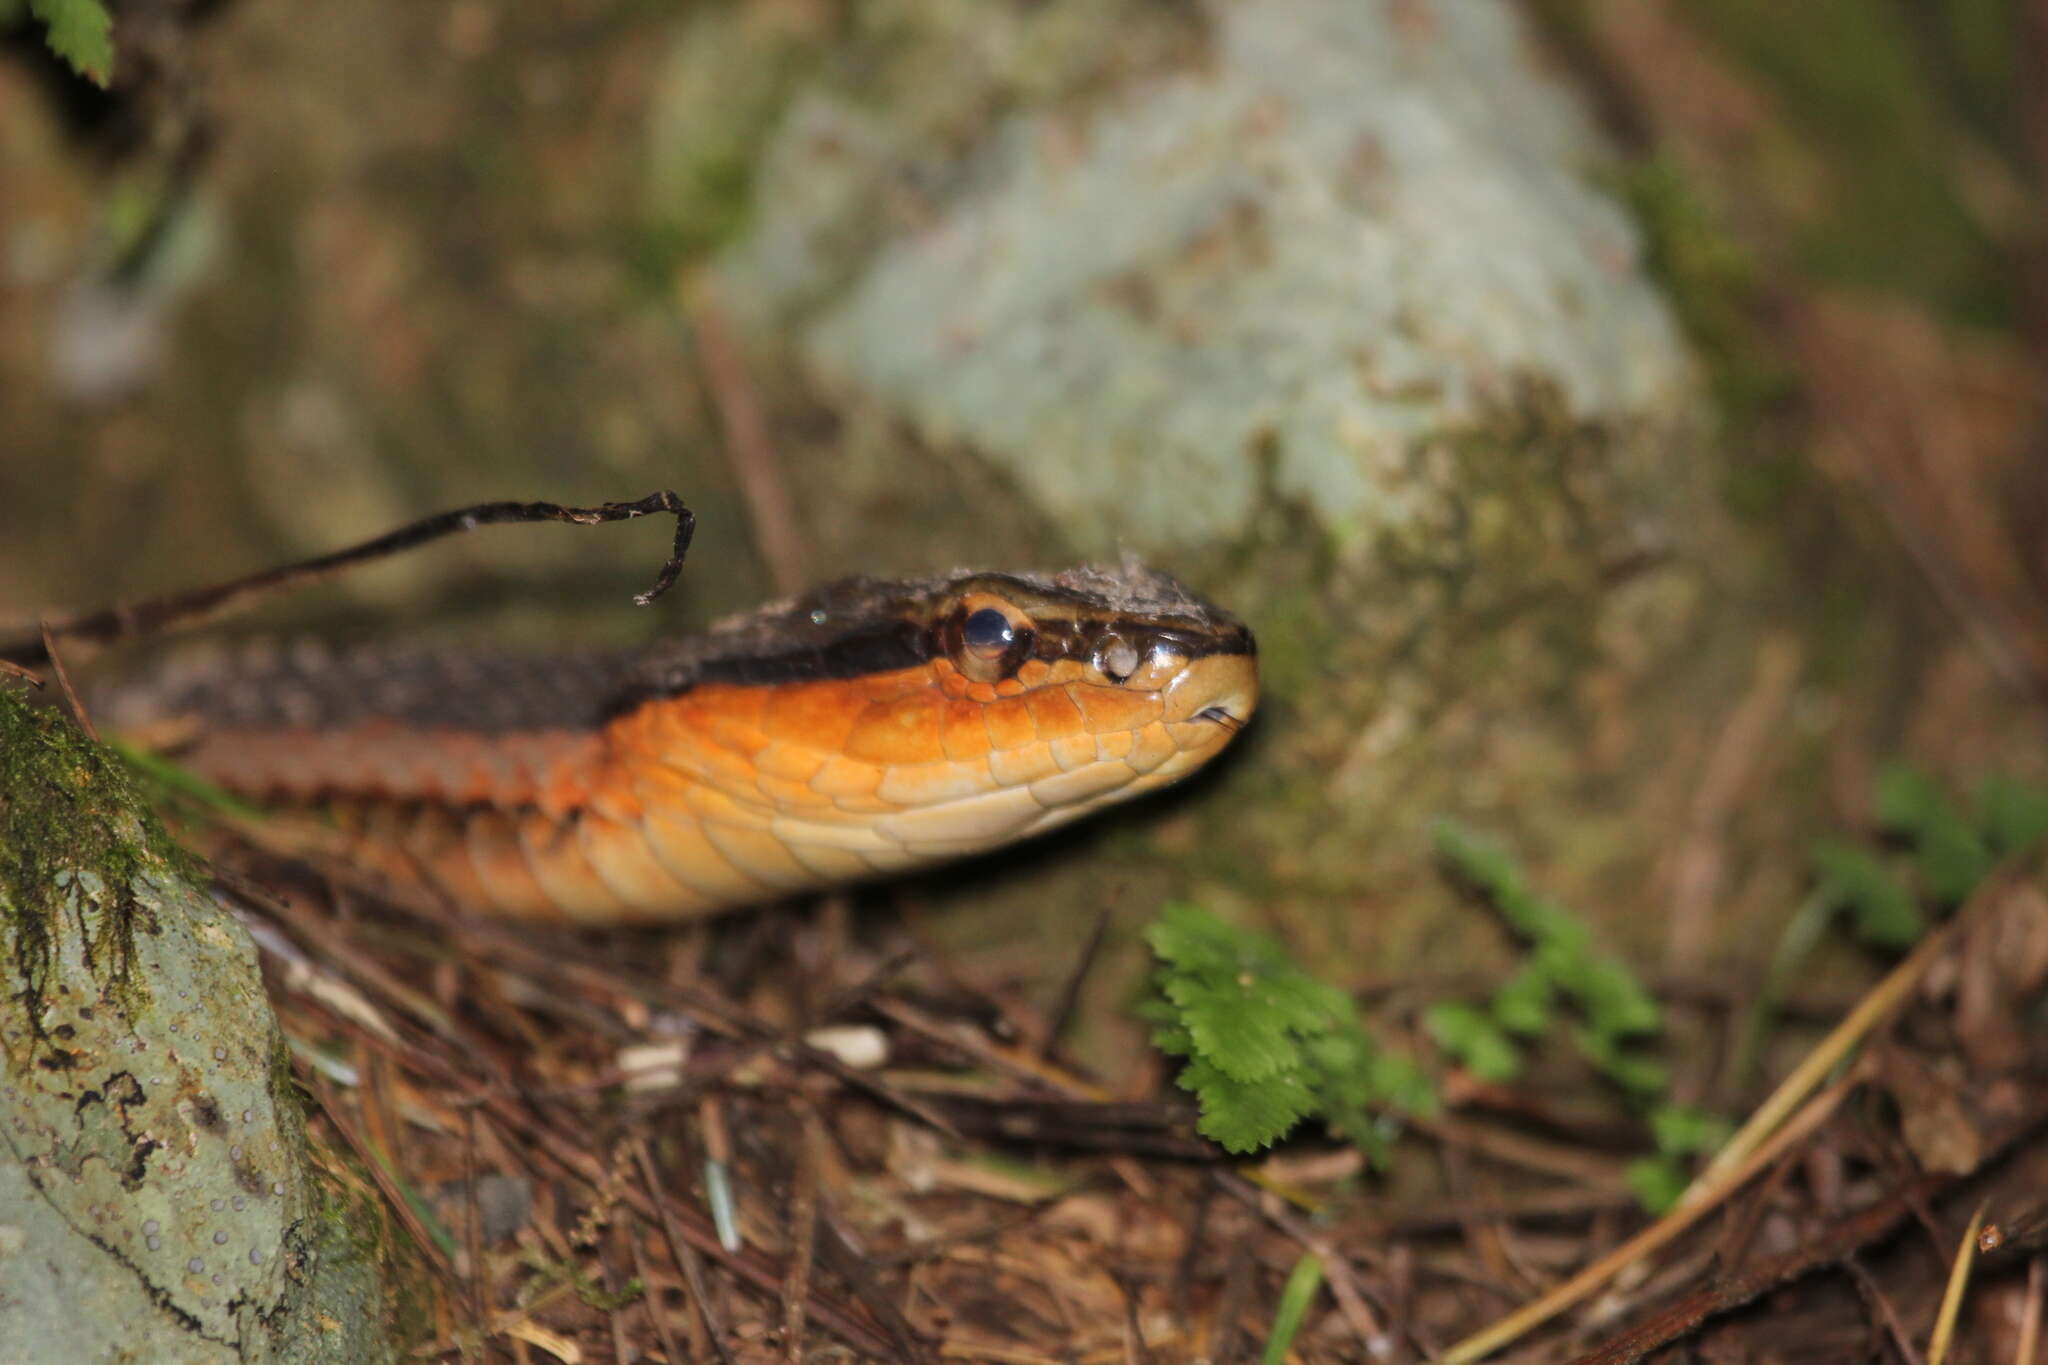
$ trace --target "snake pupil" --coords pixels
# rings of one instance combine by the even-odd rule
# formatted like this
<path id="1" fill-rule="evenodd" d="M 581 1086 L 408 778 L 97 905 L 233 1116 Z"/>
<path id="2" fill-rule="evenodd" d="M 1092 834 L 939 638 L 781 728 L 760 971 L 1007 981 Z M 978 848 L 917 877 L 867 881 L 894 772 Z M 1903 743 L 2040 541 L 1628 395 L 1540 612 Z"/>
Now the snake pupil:
<path id="1" fill-rule="evenodd" d="M 984 607 L 968 615 L 962 626 L 962 639 L 967 648 L 981 655 L 995 655 L 1006 651 L 1015 640 L 1015 632 L 1008 618 L 1000 610 Z"/>

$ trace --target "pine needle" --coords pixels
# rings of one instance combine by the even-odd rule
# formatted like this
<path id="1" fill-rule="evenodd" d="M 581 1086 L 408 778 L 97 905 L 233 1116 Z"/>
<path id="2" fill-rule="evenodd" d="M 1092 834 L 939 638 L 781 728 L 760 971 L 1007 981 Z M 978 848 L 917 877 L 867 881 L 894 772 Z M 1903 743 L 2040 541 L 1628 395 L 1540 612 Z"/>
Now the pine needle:
<path id="1" fill-rule="evenodd" d="M 1978 1234 L 1986 1211 L 1986 1204 L 1981 1203 L 1973 1214 L 1961 1241 L 1929 1344 L 1925 1365 L 1942 1365 L 1950 1345 L 1977 1251 Z"/>

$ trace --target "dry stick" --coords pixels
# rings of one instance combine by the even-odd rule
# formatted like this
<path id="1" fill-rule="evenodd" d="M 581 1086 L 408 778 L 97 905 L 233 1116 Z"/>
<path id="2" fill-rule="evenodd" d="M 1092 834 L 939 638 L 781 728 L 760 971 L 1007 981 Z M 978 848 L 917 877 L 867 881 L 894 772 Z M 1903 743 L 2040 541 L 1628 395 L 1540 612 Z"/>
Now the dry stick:
<path id="1" fill-rule="evenodd" d="M 820 1200 L 818 1250 L 827 1267 L 850 1287 L 855 1296 L 894 1339 L 899 1365 L 925 1365 L 930 1355 L 919 1343 L 915 1328 L 895 1303 L 874 1281 L 870 1267 L 880 1259 L 858 1248 L 834 1217 L 828 1202 Z"/>
<path id="2" fill-rule="evenodd" d="M 708 288 L 700 288 L 689 306 L 701 363 L 724 433 L 727 459 L 745 500 L 754 527 L 756 543 L 781 593 L 797 592 L 809 578 L 806 550 L 793 503 L 770 437 L 768 423 L 735 340 Z"/>
<path id="3" fill-rule="evenodd" d="M 1842 1258 L 1842 1267 L 1856 1283 L 1871 1310 L 1876 1314 L 1904 1365 L 1925 1365 L 1888 1297 L 1884 1293 L 1882 1287 L 1863 1265 L 1858 1257 L 1852 1254 Z"/>
<path id="4" fill-rule="evenodd" d="M 481 1213 L 478 1186 L 479 1175 L 476 1140 L 477 1112 L 473 1105 L 464 1109 L 465 1133 L 463 1166 L 465 1193 L 465 1252 L 469 1262 L 468 1275 L 472 1312 L 479 1330 L 487 1330 L 488 1319 L 481 1237 Z"/>
<path id="5" fill-rule="evenodd" d="M 1980 1160 L 1971 1171 L 1924 1174 L 1905 1182 L 1870 1206 L 1839 1221 L 1799 1246 L 1740 1268 L 1663 1309 L 1592 1351 L 1573 1360 L 1570 1365 L 1629 1365 L 1695 1331 L 1710 1318 L 1745 1305 L 1770 1290 L 1820 1268 L 1838 1263 L 1851 1253 L 1871 1244 L 1926 1207 L 1930 1198 L 1974 1176 L 2034 1135 L 2048 1116 L 2048 1094 L 2028 1094 L 2028 1105 L 1989 1137 Z"/>
<path id="6" fill-rule="evenodd" d="M 608 1173 L 558 1130 L 499 1094 L 479 1097 L 504 1123 L 525 1135 L 528 1146 L 583 1183 L 600 1192 L 610 1188 Z M 783 1276 L 766 1256 L 743 1249 L 740 1253 L 727 1252 L 711 1229 L 699 1223 L 679 1225 L 681 1241 L 714 1259 L 738 1278 L 772 1299 L 781 1290 Z M 886 1359 L 889 1346 L 872 1324 L 860 1321 L 814 1289 L 810 1316 L 856 1348 Z M 652 1194 L 642 1195 L 627 1187 L 619 1196 L 644 1217 L 659 1210 L 665 1230 L 670 1226 L 666 1205 Z"/>
<path id="7" fill-rule="evenodd" d="M 1815 1098 L 1736 1171 L 1723 1177 L 1714 1188 L 1715 1200 L 1683 1204 L 1553 1290 L 1451 1348 L 1440 1359 L 1437 1365 L 1463 1365 L 1480 1359 L 1591 1295 L 1603 1284 L 1631 1264 L 1666 1245 L 1716 1208 L 1719 1201 L 1818 1128 L 1855 1086 L 1857 1078 L 1847 1076 Z"/>
<path id="8" fill-rule="evenodd" d="M 1787 1139 L 1810 1129 L 1846 1092 L 1844 1081 L 1823 1094 L 1829 1103 L 1812 1102 L 1789 1124 L 1784 1120 L 1861 1041 L 1905 1001 L 1963 925 L 1986 912 L 2016 875 L 2008 867 L 1990 876 L 1957 914 L 1922 940 L 1787 1077 L 1704 1169 L 1665 1217 L 1547 1294 L 1450 1348 L 1440 1365 L 1461 1365 L 1481 1358 L 1584 1299 L 1636 1259 L 1667 1244 L 1749 1179 L 1767 1159 L 1791 1145 Z"/>
<path id="9" fill-rule="evenodd" d="M 1944 1187 L 1953 1178 L 1946 1175 L 1923 1175 L 1875 1204 L 1834 1224 L 1824 1234 L 1787 1252 L 1770 1257 L 1689 1296 L 1592 1351 L 1574 1358 L 1568 1365 L 1630 1365 L 1694 1331 L 1709 1318 L 1748 1303 L 1769 1290 L 1819 1268 L 1839 1261 L 1847 1250 L 1868 1245 L 1909 1216 L 1912 1202 Z"/>
<path id="10" fill-rule="evenodd" d="M 1958 1248 L 1928 1348 L 1927 1365 L 1943 1365 L 1951 1343 L 1957 1318 L 1978 1250 L 1978 1235 L 1986 1210 L 1986 1203 L 1980 1203 L 1974 1212 Z"/>
<path id="11" fill-rule="evenodd" d="M 2014 1365 L 2036 1365 L 2044 1308 L 2048 1306 L 2048 1255 L 2036 1255 L 2030 1262 L 2025 1301 L 2018 1339 L 2013 1359 Z"/>
<path id="12" fill-rule="evenodd" d="M 1680 1209 L 1719 1195 L 1718 1178 L 1727 1170 L 1741 1162 L 1833 1069 L 1904 1001 L 1954 937 L 1958 926 L 1981 912 L 1981 907 L 1996 899 L 1990 892 L 2004 887 L 2005 878 L 1994 878 L 1970 898 L 1972 903 L 1938 929 L 1927 935 L 1776 1088 L 1698 1175 L 1679 1200 Z"/>
<path id="13" fill-rule="evenodd" d="M 821 1183 L 818 1116 L 800 1101 L 800 1134 L 790 1215 L 792 1231 L 788 1273 L 782 1293 L 785 1357 L 789 1365 L 802 1365 L 807 1300 L 816 1253 L 819 1191 Z"/>
<path id="14" fill-rule="evenodd" d="M 315 1074 L 305 1078 L 322 1111 L 350 1149 L 368 1170 L 387 1203 L 416 1243 L 429 1266 L 450 1290 L 460 1290 L 463 1286 L 421 1218 L 401 1189 L 381 1153 L 372 1148 L 361 1132 L 345 1115 L 331 1086 Z"/>
<path id="15" fill-rule="evenodd" d="M 66 703 L 76 723 L 91 740 L 98 742 L 100 737 L 83 703 L 74 688 L 60 654 L 56 650 L 49 625 L 45 621 L 38 626 L 42 645 Z"/>
<path id="16" fill-rule="evenodd" d="M 1120 1295 L 1125 1314 L 1126 1358 L 1130 1365 L 1156 1365 L 1156 1358 L 1144 1336 L 1138 1310 L 1137 1300 L 1129 1280 L 1119 1274 L 1111 1274 Z"/>
<path id="17" fill-rule="evenodd" d="M 49 659 L 48 639 L 105 643 L 155 633 L 172 626 L 189 623 L 327 578 L 347 569 L 417 547 L 435 539 L 489 525 L 551 521 L 594 526 L 659 513 L 676 516 L 677 527 L 670 558 L 663 565 L 653 586 L 633 599 L 644 606 L 668 590 L 677 579 L 694 532 L 695 517 L 672 490 L 662 490 L 632 502 L 612 502 L 593 508 L 567 507 L 553 503 L 504 501 L 479 504 L 430 516 L 351 547 L 210 586 L 44 623 L 42 637 L 0 645 L 0 658 L 26 664 Z"/>
<path id="18" fill-rule="evenodd" d="M 662 1343 L 664 1354 L 670 1365 L 684 1365 L 687 1360 L 675 1338 L 661 1294 L 654 1285 L 637 1230 L 628 1240 L 635 1265 L 635 1270 L 645 1289 L 645 1299 L 651 1320 Z"/>
<path id="19" fill-rule="evenodd" d="M 1049 1018 L 1044 1036 L 1037 1050 L 1037 1055 L 1041 1061 L 1052 1061 L 1060 1038 L 1070 1021 L 1078 1005 L 1082 988 L 1097 958 L 1113 916 L 1112 907 L 1105 903 L 1098 912 L 1089 936 L 1064 983 Z"/>
<path id="20" fill-rule="evenodd" d="M 1383 1326 L 1365 1298 L 1349 1258 L 1326 1236 L 1279 1206 L 1278 1196 L 1268 1197 L 1250 1181 L 1230 1172 L 1212 1173 L 1218 1186 L 1246 1205 L 1323 1262 L 1325 1277 L 1342 1315 L 1368 1353 L 1386 1338 Z"/>
<path id="21" fill-rule="evenodd" d="M 723 1340 L 722 1326 L 716 1321 L 701 1265 L 694 1250 L 678 1230 L 673 1220 L 644 1138 L 636 1136 L 632 1144 L 635 1158 L 666 1241 L 689 1286 L 691 1295 L 713 1350 L 724 1365 L 732 1365 L 733 1359 Z"/>
<path id="22" fill-rule="evenodd" d="M 41 689 L 44 685 L 43 679 L 33 670 L 0 656 L 0 675 L 12 676 L 26 682 L 34 688 Z"/>

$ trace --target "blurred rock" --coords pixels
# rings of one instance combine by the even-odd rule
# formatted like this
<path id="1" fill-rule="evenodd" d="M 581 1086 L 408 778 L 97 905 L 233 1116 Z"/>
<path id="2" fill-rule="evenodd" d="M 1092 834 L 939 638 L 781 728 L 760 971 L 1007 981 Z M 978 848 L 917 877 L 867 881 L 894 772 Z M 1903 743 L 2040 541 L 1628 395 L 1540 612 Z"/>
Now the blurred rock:
<path id="1" fill-rule="evenodd" d="M 1026 107 L 992 122 L 917 212 L 884 213 L 881 239 L 845 218 L 876 212 L 875 182 L 914 192 L 921 110 L 825 89 L 803 91 L 762 158 L 753 232 L 725 255 L 722 291 L 761 333 L 794 324 L 800 356 L 845 398 L 907 418 L 932 445 L 962 445 L 1003 469 L 1084 552 L 1201 544 L 1237 534 L 1264 493 L 1300 500 L 1325 527 L 1351 539 L 1408 520 L 1433 491 L 1410 473 L 1418 449 L 1491 424 L 1536 393 L 1565 420 L 1613 427 L 1682 427 L 1695 392 L 1689 359 L 1668 311 L 1640 268 L 1637 232 L 1596 182 L 1606 151 L 1507 5 L 1294 0 L 1294 4 L 1211 4 L 1207 52 L 1185 69 L 1129 81 L 1098 101 Z"/>

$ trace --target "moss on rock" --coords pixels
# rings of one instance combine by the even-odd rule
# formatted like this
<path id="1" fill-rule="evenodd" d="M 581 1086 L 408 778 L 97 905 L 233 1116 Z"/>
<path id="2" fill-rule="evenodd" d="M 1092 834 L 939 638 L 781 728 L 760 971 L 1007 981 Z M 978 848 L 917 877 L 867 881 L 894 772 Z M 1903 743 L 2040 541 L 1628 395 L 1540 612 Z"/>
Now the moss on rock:
<path id="1" fill-rule="evenodd" d="M 302 1111 L 248 935 L 193 877 L 195 867 L 146 810 L 120 762 L 56 715 L 0 690 L 0 1135 L 8 1158 L 0 1166 L 0 1335 L 20 1350 L 17 1361 L 377 1361 L 391 1356 L 379 1267 L 320 1216 L 330 1200 L 308 1163 Z"/>

